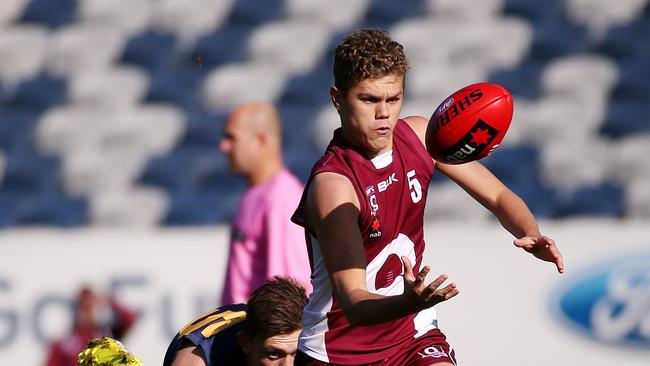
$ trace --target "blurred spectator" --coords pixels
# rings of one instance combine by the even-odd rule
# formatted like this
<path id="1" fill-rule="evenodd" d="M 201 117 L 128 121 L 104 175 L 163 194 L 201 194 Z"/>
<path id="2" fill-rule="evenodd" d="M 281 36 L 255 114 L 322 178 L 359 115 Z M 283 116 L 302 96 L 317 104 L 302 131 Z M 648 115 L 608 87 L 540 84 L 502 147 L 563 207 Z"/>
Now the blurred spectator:
<path id="1" fill-rule="evenodd" d="M 82 287 L 77 296 L 75 303 L 74 322 L 72 330 L 62 338 L 52 343 L 49 348 L 45 366 L 77 366 L 77 356 L 91 339 L 106 336 L 118 339 L 123 338 L 136 322 L 136 314 L 121 305 L 112 298 L 103 296 L 95 292 L 88 287 Z"/>
<path id="2" fill-rule="evenodd" d="M 299 181 L 284 165 L 282 155 L 282 131 L 280 118 L 275 107 L 265 102 L 250 102 L 236 107 L 227 121 L 220 144 L 220 150 L 227 156 L 232 173 L 245 177 L 249 186 L 241 200 L 232 225 L 230 252 L 221 304 L 228 304 L 245 302 L 254 290 L 276 275 L 294 278 L 310 292 L 309 279 L 311 272 L 303 233 L 300 227 L 291 222 L 290 218 L 300 199 L 303 187 Z"/>

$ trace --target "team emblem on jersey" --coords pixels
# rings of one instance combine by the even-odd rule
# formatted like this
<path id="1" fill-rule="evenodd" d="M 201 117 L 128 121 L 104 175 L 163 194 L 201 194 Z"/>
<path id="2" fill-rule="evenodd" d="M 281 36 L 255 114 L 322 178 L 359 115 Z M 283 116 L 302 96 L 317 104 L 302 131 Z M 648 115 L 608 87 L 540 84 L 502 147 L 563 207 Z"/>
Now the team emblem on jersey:
<path id="1" fill-rule="evenodd" d="M 449 356 L 441 346 L 437 346 L 433 345 L 424 349 L 422 353 L 418 352 L 419 355 L 423 358 L 430 357 L 434 358 L 449 357 Z"/>

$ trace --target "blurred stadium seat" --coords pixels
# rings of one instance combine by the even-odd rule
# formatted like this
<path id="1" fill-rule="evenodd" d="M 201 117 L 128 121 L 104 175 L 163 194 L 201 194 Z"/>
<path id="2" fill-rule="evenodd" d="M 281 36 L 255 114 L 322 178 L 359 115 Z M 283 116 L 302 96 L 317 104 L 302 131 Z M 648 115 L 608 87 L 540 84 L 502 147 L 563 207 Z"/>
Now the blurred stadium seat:
<path id="1" fill-rule="evenodd" d="M 31 0 L 25 8 L 21 17 L 21 21 L 25 23 L 37 23 L 52 28 L 57 28 L 62 27 L 74 22 L 77 11 L 77 0 Z"/>
<path id="2" fill-rule="evenodd" d="M 331 56 L 334 46 L 351 28 L 382 27 L 403 43 L 411 62 L 404 113 L 428 115 L 445 96 L 468 83 L 491 80 L 509 88 L 515 97 L 515 119 L 503 146 L 483 162 L 528 202 L 534 213 L 547 218 L 585 217 L 650 218 L 650 206 L 650 112 L 650 2 L 646 0 L 493 0 L 476 2 L 468 0 L 365 0 L 361 1 L 241 0 L 4 0 L 0 10 L 0 188 L 0 227 L 27 225 L 81 226 L 86 225 L 135 226 L 215 224 L 231 218 L 244 182 L 232 176 L 217 146 L 230 107 L 245 100 L 264 99 L 277 103 L 284 122 L 285 161 L 303 180 L 339 122 L 329 101 L 328 88 L 332 81 Z M 435 175 L 429 217 L 471 220 L 489 220 L 487 212 L 466 208 L 476 204 L 445 179 Z"/>

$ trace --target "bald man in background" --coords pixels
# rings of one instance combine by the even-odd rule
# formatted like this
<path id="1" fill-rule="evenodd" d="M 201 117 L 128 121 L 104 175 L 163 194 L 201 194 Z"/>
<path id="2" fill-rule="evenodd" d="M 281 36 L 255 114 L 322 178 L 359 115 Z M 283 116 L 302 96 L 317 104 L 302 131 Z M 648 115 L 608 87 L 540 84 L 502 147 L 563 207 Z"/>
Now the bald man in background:
<path id="1" fill-rule="evenodd" d="M 244 177 L 249 185 L 239 205 L 232 227 L 229 257 L 221 304 L 244 303 L 255 289 L 275 276 L 292 277 L 307 289 L 307 293 L 311 293 L 310 278 L 311 271 L 303 231 L 300 227 L 291 222 L 290 218 L 299 203 L 303 188 L 302 184 L 284 165 L 282 155 L 282 131 L 280 118 L 275 107 L 267 102 L 251 102 L 240 105 L 233 110 L 226 124 L 220 144 L 220 150 L 227 156 L 232 173 Z"/>

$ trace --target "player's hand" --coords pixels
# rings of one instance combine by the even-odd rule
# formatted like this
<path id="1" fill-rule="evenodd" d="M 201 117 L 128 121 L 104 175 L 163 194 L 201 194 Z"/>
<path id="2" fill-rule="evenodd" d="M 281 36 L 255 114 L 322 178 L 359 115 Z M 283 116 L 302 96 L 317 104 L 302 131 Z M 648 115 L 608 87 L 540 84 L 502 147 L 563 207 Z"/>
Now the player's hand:
<path id="1" fill-rule="evenodd" d="M 564 273 L 564 265 L 562 256 L 553 239 L 547 237 L 542 235 L 537 237 L 523 237 L 515 240 L 514 245 L 523 249 L 538 258 L 545 261 L 554 263 L 556 266 L 559 273 Z"/>
<path id="2" fill-rule="evenodd" d="M 450 299 L 460 293 L 454 282 L 442 288 L 439 288 L 448 277 L 444 274 L 441 275 L 428 285 L 425 285 L 425 278 L 430 270 L 429 266 L 424 266 L 417 276 L 414 275 L 412 265 L 408 257 L 402 256 L 401 258 L 404 265 L 404 295 L 410 303 L 414 304 L 419 310 L 431 307 L 439 303 Z"/>

